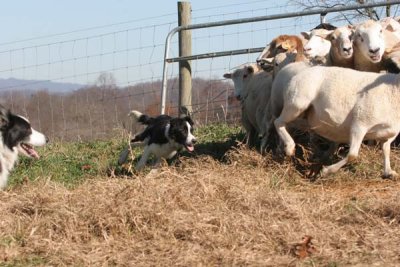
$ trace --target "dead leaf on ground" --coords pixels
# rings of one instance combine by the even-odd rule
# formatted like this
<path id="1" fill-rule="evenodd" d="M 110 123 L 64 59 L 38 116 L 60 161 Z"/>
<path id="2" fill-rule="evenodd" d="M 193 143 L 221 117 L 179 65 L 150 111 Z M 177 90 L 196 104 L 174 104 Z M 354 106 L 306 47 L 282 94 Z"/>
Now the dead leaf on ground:
<path id="1" fill-rule="evenodd" d="M 304 259 L 304 258 L 308 257 L 317 252 L 317 250 L 313 244 L 311 240 L 312 240 L 312 237 L 308 235 L 305 235 L 302 240 L 301 242 L 293 244 L 292 248 L 291 250 L 294 255 L 300 259 Z"/>

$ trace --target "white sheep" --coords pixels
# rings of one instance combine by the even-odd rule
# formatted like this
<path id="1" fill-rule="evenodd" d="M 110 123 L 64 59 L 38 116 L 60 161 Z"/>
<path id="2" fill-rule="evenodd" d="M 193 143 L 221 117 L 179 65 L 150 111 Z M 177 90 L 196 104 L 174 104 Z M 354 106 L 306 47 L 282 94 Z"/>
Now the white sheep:
<path id="1" fill-rule="evenodd" d="M 316 65 L 321 64 L 321 61 L 315 60 L 319 50 L 315 46 L 318 42 L 311 42 L 311 55 L 316 57 L 307 64 L 308 60 L 303 53 L 303 51 L 288 53 L 280 53 L 271 59 L 265 59 L 265 61 L 273 65 L 273 73 L 275 86 L 272 86 L 270 99 L 265 110 L 264 119 L 264 127 L 261 131 L 262 136 L 261 151 L 264 151 L 268 141 L 268 133 L 271 126 L 272 120 L 279 116 L 283 106 L 283 94 L 285 90 L 280 84 L 287 84 L 292 77 L 302 70 L 311 65 Z M 314 32 L 318 32 L 319 36 L 313 35 L 314 41 L 321 38 L 325 39 L 325 42 L 331 42 L 329 53 L 326 56 L 325 64 L 351 68 L 353 65 L 353 49 L 352 45 L 353 26 L 343 26 L 337 28 L 334 30 L 313 30 Z M 280 69 L 292 62 L 305 62 L 301 64 L 296 64 L 286 67 L 275 83 L 275 77 Z M 295 127 L 304 127 L 304 122 L 300 121 Z"/>
<path id="2" fill-rule="evenodd" d="M 354 63 L 353 62 L 353 26 L 344 26 L 331 30 L 319 29 L 308 32 L 301 32 L 305 38 L 310 38 L 306 46 L 305 44 L 304 51 L 305 55 L 309 58 L 311 62 L 315 65 L 337 66 L 353 68 Z"/>
<path id="3" fill-rule="evenodd" d="M 381 23 L 372 20 L 368 20 L 356 26 L 354 36 L 354 68 L 357 70 L 366 71 L 379 72 L 384 69 L 384 68 L 381 62 L 383 55 L 385 51 L 385 40 L 383 32 L 383 28 Z"/>
<path id="4" fill-rule="evenodd" d="M 263 152 L 267 146 L 269 134 L 274 121 L 280 114 L 283 108 L 283 96 L 286 92 L 287 86 L 292 78 L 297 74 L 311 66 L 307 61 L 300 61 L 288 65 L 282 68 L 277 74 L 274 78 L 271 88 L 270 96 L 266 106 L 265 111 L 263 118 L 263 128 L 261 132 L 262 136 L 260 151 Z M 307 124 L 300 120 L 297 120 L 297 123 L 294 123 L 293 127 L 302 129 L 306 129 Z M 289 53 L 288 58 L 292 57 Z"/>
<path id="5" fill-rule="evenodd" d="M 303 32 L 301 33 L 304 38 L 308 40 L 308 41 L 304 46 L 304 53 L 309 59 L 316 58 L 324 58 L 328 55 L 331 48 L 331 43 L 328 39 L 327 41 L 326 38 L 331 32 L 332 34 L 332 30 L 320 29 L 315 29 L 309 32 Z"/>
<path id="6" fill-rule="evenodd" d="M 245 64 L 240 67 L 239 67 L 232 72 L 225 73 L 223 76 L 224 78 L 233 80 L 234 86 L 234 96 L 235 96 L 237 100 L 241 100 L 243 94 L 246 94 L 246 88 L 245 84 L 248 82 L 248 78 L 252 73 L 256 72 L 263 71 L 259 65 L 255 63 L 248 63 L 250 64 Z"/>
<path id="7" fill-rule="evenodd" d="M 272 83 L 275 76 L 282 68 L 291 63 L 296 62 L 308 62 L 303 53 L 303 48 L 299 49 L 299 53 L 296 49 L 292 48 L 283 53 L 279 53 L 273 58 L 262 58 L 263 62 L 272 66 L 272 71 L 268 72 L 262 70 L 260 66 L 254 64 L 246 65 L 241 68 L 236 69 L 233 73 L 224 73 L 224 78 L 232 79 L 234 86 L 235 97 L 241 101 L 242 115 L 242 124 L 246 131 L 246 143 L 251 146 L 254 144 L 259 135 L 265 136 L 265 129 L 269 128 L 265 125 L 267 114 L 267 109 L 269 101 Z M 297 44 L 300 39 L 296 36 L 285 36 L 285 42 L 290 41 L 288 43 Z M 283 50 L 289 48 L 283 44 Z"/>
<path id="8" fill-rule="evenodd" d="M 263 70 L 256 64 L 250 64 L 238 69 L 231 73 L 226 73 L 223 75 L 225 78 L 232 79 L 234 86 L 235 95 L 241 102 L 242 115 L 241 120 L 246 132 L 246 142 L 249 146 L 253 146 L 258 138 L 260 130 L 264 128 L 261 124 L 263 123 L 263 119 L 264 110 L 269 98 L 272 81 L 272 74 Z"/>
<path id="9" fill-rule="evenodd" d="M 354 30 L 353 26 L 343 26 L 337 28 L 330 33 L 326 38 L 331 42 L 331 48 L 329 52 L 329 61 L 328 65 L 343 67 L 352 68 L 354 67 L 353 39 Z"/>
<path id="10" fill-rule="evenodd" d="M 388 19 L 383 21 L 378 22 L 370 20 L 364 22 L 356 26 L 354 42 L 354 68 L 358 70 L 376 72 L 386 71 L 395 73 L 399 73 L 400 69 L 400 49 L 399 45 L 400 39 L 395 26 L 393 26 L 393 20 Z"/>
<path id="11" fill-rule="evenodd" d="M 384 63 L 383 65 L 385 70 L 394 73 L 399 73 L 400 69 L 400 23 L 393 19 L 389 17 L 380 21 L 380 22 L 384 29 L 385 51 L 383 58 Z"/>
<path id="12" fill-rule="evenodd" d="M 284 104 L 281 114 L 274 122 L 275 127 L 285 146 L 286 155 L 290 156 L 294 154 L 295 143 L 286 128 L 288 124 L 300 117 L 306 118 L 309 126 L 316 133 L 332 141 L 339 143 L 349 143 L 350 148 L 346 157 L 337 163 L 323 168 L 322 175 L 326 175 L 337 171 L 348 162 L 356 159 L 363 140 L 376 140 L 381 142 L 384 155 L 384 177 L 391 177 L 397 174 L 390 168 L 390 144 L 400 131 L 400 87 L 399 76 L 392 74 L 362 72 L 346 68 L 317 66 L 305 69 L 293 77 L 288 84 L 282 84 L 282 89 L 286 88 L 283 96 Z"/>

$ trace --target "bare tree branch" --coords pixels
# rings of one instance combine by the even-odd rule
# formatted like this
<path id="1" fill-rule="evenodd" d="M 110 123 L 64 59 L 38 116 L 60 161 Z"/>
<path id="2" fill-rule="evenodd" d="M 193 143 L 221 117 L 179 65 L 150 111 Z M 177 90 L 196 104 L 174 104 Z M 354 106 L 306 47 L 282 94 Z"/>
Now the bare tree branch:
<path id="1" fill-rule="evenodd" d="M 339 21 L 345 21 L 349 24 L 354 24 L 360 21 L 365 19 L 380 20 L 382 16 L 389 16 L 394 13 L 392 9 L 396 8 L 397 13 L 398 6 L 389 5 L 384 7 L 355 9 L 357 10 L 341 12 L 333 16 L 332 21 L 338 22 Z M 310 10 L 318 8 L 329 8 L 337 6 L 344 6 L 357 4 L 361 5 L 372 1 L 362 0 L 289 0 L 289 2 L 295 5 L 304 10 Z M 388 2 L 391 0 L 387 0 Z"/>

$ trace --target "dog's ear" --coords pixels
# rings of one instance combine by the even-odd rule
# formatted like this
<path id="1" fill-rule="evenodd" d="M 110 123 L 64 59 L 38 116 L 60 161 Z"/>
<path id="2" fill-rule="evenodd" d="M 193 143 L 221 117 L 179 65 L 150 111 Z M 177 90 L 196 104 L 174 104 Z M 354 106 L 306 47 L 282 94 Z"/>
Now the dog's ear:
<path id="1" fill-rule="evenodd" d="M 182 119 L 186 120 L 193 128 L 194 123 L 191 117 L 189 116 L 186 116 Z"/>
<path id="2" fill-rule="evenodd" d="M 5 106 L 0 105 L 0 127 L 2 127 L 8 123 L 9 121 L 9 114 L 10 114 L 9 110 L 4 107 Z"/>

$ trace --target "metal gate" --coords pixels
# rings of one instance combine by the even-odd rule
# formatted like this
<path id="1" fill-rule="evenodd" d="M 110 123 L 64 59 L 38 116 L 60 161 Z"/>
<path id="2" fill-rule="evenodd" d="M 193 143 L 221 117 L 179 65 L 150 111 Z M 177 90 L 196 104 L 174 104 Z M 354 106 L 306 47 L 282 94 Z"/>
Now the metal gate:
<path id="1" fill-rule="evenodd" d="M 244 49 L 226 51 L 212 52 L 188 56 L 183 56 L 170 58 L 169 55 L 172 37 L 179 32 L 204 28 L 218 27 L 223 26 L 256 22 L 265 21 L 277 20 L 286 18 L 290 18 L 313 15 L 319 15 L 324 16 L 329 13 L 338 12 L 361 9 L 377 7 L 400 4 L 399 0 L 395 1 L 384 1 L 384 2 L 356 5 L 343 6 L 330 8 L 316 9 L 307 11 L 273 15 L 261 16 L 248 18 L 229 20 L 219 21 L 208 23 L 190 24 L 192 25 L 179 26 L 171 30 L 166 37 L 163 70 L 161 94 L 161 114 L 165 114 L 168 78 L 167 80 L 168 65 L 172 63 L 211 58 L 254 53 L 259 53 L 266 47 L 260 47 Z"/>

